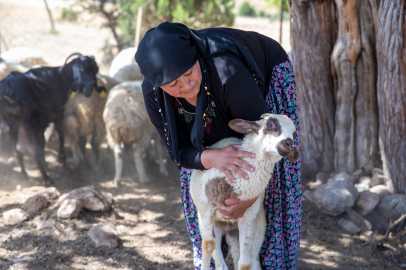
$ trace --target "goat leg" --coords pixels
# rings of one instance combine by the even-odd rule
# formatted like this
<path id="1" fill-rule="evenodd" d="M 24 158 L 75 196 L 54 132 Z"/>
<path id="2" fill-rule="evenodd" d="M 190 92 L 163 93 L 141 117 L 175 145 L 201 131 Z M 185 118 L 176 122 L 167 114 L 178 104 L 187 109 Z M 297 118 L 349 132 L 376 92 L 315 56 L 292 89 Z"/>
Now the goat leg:
<path id="1" fill-rule="evenodd" d="M 23 178 L 27 180 L 29 178 L 27 173 L 25 169 L 24 159 L 23 158 L 23 154 L 21 152 L 17 151 L 16 150 L 17 158 L 18 162 L 20 166 L 22 175 L 23 175 Z"/>
<path id="2" fill-rule="evenodd" d="M 45 186 L 49 187 L 55 185 L 53 180 L 49 177 L 46 171 L 46 164 L 44 154 L 44 149 L 38 146 L 37 146 L 35 150 L 35 159 L 38 167 L 42 175 L 45 182 Z"/>
<path id="3" fill-rule="evenodd" d="M 59 137 L 59 150 L 58 161 L 62 163 L 65 168 L 67 167 L 65 150 L 64 147 L 64 134 L 63 119 L 54 122 L 55 126 L 56 131 L 57 130 Z"/>

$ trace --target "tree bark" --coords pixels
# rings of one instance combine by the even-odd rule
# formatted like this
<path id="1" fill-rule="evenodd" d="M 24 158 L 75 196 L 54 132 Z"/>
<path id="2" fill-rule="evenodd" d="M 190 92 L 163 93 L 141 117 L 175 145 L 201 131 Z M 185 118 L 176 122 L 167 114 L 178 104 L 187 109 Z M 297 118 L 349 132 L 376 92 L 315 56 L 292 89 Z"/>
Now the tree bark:
<path id="1" fill-rule="evenodd" d="M 335 0 L 338 14 L 338 37 L 331 58 L 331 68 L 334 81 L 336 110 L 335 120 L 334 153 L 335 151 L 334 163 L 335 171 L 352 173 L 359 168 L 363 168 L 368 171 L 375 167 L 381 167 L 378 139 L 378 112 L 376 94 L 376 76 L 377 72 L 376 65 L 375 37 L 377 9 L 376 0 Z"/>
<path id="2" fill-rule="evenodd" d="M 302 176 L 304 181 L 312 180 L 319 171 L 330 172 L 334 170 L 334 150 L 333 146 L 335 105 L 334 100 L 334 93 L 330 67 L 330 57 L 335 41 L 336 18 L 335 13 L 334 0 L 316 0 L 312 1 L 290 0 L 292 55 L 292 60 L 296 78 L 297 98 L 298 102 L 299 124 L 301 144 Z"/>
<path id="3" fill-rule="evenodd" d="M 406 54 L 405 50 L 406 46 L 406 4 L 404 0 L 381 0 L 378 17 L 377 30 L 377 47 L 378 75 L 377 92 L 378 96 L 380 135 L 383 148 L 381 153 L 386 160 L 388 169 L 396 192 L 406 194 L 406 171 L 404 167 L 406 163 L 406 143 L 405 139 L 406 129 Z"/>

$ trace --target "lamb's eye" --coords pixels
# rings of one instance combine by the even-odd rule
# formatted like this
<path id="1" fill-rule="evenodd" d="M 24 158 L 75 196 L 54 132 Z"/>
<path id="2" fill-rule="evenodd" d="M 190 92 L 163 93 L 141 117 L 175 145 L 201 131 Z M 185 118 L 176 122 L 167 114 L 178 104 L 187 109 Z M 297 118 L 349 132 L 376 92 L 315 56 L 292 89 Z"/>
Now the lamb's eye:
<path id="1" fill-rule="evenodd" d="M 266 126 L 268 127 L 274 127 L 273 124 L 272 125 L 271 123 Z"/>

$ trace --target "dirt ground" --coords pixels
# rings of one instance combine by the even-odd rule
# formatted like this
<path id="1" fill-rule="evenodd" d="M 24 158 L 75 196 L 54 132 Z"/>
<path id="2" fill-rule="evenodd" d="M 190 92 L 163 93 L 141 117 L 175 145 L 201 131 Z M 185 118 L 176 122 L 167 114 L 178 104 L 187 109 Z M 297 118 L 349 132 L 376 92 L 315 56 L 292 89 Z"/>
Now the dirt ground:
<path id="1" fill-rule="evenodd" d="M 64 170 L 57 161 L 55 142 L 51 141 L 47 146 L 46 155 L 50 175 L 55 181 L 57 188 L 62 194 L 86 185 L 93 185 L 98 189 L 112 193 L 115 201 L 113 210 L 106 212 L 83 211 L 77 219 L 63 220 L 57 218 L 55 205 L 51 204 L 44 211 L 57 222 L 57 229 L 36 230 L 40 215 L 34 216 L 28 221 L 16 226 L 5 225 L 4 221 L 0 216 L 0 269 L 192 269 L 192 245 L 188 237 L 181 208 L 179 179 L 177 169 L 170 160 L 166 164 L 170 175 L 166 178 L 157 172 L 157 163 L 153 161 L 146 161 L 148 175 L 152 182 L 145 184 L 140 184 L 135 173 L 135 167 L 128 164 L 120 187 L 113 187 L 114 161 L 112 154 L 108 156 L 105 143 L 102 149 L 103 156 L 101 169 L 97 169 L 92 160 L 93 168 L 85 168 Z M 98 28 L 99 19 L 74 23 L 59 21 L 61 8 L 67 5 L 66 1 L 56 0 L 47 0 L 56 21 L 57 36 L 49 34 L 50 25 L 42 0 L 0 0 L 0 30 L 5 42 L 0 43 L 2 52 L 15 47 L 24 46 L 38 49 L 44 53 L 51 64 L 60 65 L 66 56 L 75 51 L 95 55 L 97 60 L 102 58 L 101 48 L 104 40 L 112 38 L 108 30 Z M 351 270 L 368 269 L 376 270 L 389 269 L 401 269 L 401 265 L 385 259 L 380 250 L 372 254 L 365 235 L 361 234 L 353 236 L 341 229 L 337 223 L 339 217 L 328 217 L 320 213 L 312 204 L 305 200 L 303 214 L 299 269 L 347 269 Z M 0 152 L 0 214 L 10 209 L 19 207 L 32 195 L 44 188 L 40 174 L 31 158 L 25 157 L 29 180 L 23 180 L 17 160 L 13 152 L 4 151 L 4 143 Z M 86 234 L 92 225 L 106 222 L 114 222 L 117 227 L 119 239 L 119 247 L 114 249 L 96 247 Z M 234 27 L 249 30 L 255 30 L 278 40 L 278 23 L 271 23 L 266 19 L 238 18 Z M 285 26 L 283 46 L 289 51 L 289 27 L 288 22 Z M 101 74 L 108 74 L 108 65 L 101 65 Z"/>

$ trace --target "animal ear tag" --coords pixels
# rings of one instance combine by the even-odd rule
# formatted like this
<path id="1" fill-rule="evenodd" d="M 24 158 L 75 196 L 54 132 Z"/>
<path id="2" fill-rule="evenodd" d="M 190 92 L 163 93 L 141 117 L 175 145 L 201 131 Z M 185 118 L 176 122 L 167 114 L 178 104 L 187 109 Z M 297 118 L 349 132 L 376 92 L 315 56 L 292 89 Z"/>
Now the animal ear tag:
<path id="1" fill-rule="evenodd" d="M 72 91 L 70 95 L 71 99 L 73 99 L 74 98 L 76 93 Z"/>
<path id="2" fill-rule="evenodd" d="M 106 91 L 102 90 L 99 95 L 101 98 L 106 98 Z"/>

